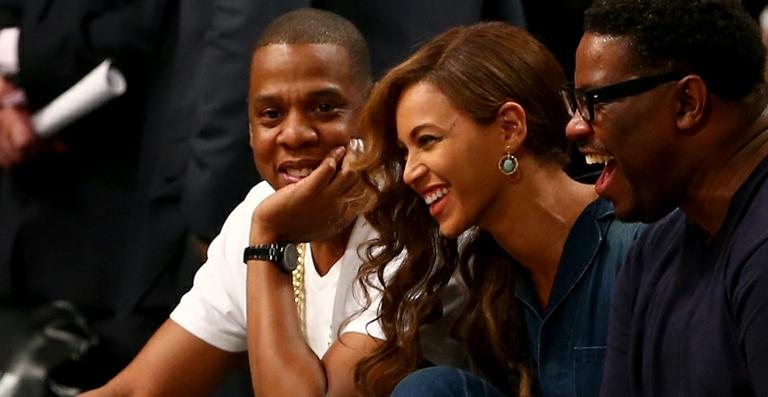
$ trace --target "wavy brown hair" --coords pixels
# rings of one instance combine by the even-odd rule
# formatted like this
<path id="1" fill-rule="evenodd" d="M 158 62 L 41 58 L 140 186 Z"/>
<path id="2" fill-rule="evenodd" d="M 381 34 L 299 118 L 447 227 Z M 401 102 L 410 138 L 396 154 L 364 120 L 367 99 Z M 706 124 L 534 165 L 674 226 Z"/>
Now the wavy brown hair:
<path id="1" fill-rule="evenodd" d="M 419 82 L 428 82 L 439 88 L 456 107 L 485 127 L 493 122 L 501 105 L 508 101 L 515 101 L 525 109 L 528 134 L 523 144 L 536 158 L 565 165 L 567 144 L 564 129 L 568 116 L 557 91 L 566 81 L 559 64 L 547 49 L 523 30 L 501 22 L 491 22 L 454 28 L 432 39 L 405 61 L 391 70 L 374 88 L 363 110 L 360 129 L 367 149 L 354 165 L 361 170 L 368 189 L 378 196 L 366 218 L 381 234 L 369 247 L 369 261 L 363 265 L 358 281 L 368 290 L 384 287 L 378 316 L 387 339 L 374 353 L 360 362 L 355 373 L 356 384 L 364 395 L 387 395 L 400 379 L 423 364 L 419 335 L 420 327 L 441 317 L 440 293 L 457 269 L 467 290 L 467 300 L 452 335 L 464 342 L 475 370 L 504 391 L 522 395 L 530 395 L 527 337 L 515 296 L 514 286 L 520 269 L 487 232 L 478 230 L 459 243 L 441 235 L 423 200 L 403 182 L 404 156 L 398 146 L 395 119 L 396 106 L 403 92 Z M 385 266 L 400 255 L 404 257 L 400 266 L 387 280 L 384 276 Z"/>

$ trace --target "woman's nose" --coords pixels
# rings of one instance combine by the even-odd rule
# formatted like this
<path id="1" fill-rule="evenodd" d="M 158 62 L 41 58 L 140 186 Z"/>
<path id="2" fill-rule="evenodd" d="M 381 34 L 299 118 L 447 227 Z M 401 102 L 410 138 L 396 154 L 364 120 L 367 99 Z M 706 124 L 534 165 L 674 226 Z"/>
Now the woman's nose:
<path id="1" fill-rule="evenodd" d="M 427 168 L 414 156 L 409 155 L 408 159 L 406 161 L 403 173 L 403 182 L 411 186 L 421 177 L 426 174 Z"/>

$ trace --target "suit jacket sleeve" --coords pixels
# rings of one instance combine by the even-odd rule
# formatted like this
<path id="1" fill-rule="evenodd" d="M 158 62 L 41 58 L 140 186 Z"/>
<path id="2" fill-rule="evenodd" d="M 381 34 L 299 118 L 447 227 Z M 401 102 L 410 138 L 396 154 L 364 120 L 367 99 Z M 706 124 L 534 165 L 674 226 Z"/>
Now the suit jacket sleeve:
<path id="1" fill-rule="evenodd" d="M 46 103 L 77 81 L 105 58 L 110 58 L 127 76 L 130 84 L 131 76 L 143 63 L 143 58 L 152 55 L 167 18 L 171 16 L 178 0 L 146 0 L 124 1 L 117 6 L 105 9 L 100 1 L 38 0 L 26 0 L 21 11 L 21 30 L 19 46 L 19 60 L 20 66 L 19 83 L 27 92 L 31 107 L 35 109 Z"/>

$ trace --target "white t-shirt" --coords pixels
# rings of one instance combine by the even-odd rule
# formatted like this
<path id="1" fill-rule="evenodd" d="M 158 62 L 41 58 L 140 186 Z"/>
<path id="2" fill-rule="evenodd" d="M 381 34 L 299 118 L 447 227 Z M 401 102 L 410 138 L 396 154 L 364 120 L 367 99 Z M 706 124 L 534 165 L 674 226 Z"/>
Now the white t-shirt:
<path id="1" fill-rule="evenodd" d="M 252 189 L 244 200 L 234 209 L 225 222 L 220 233 L 212 242 L 208 251 L 208 259 L 196 273 L 193 286 L 183 297 L 170 316 L 172 320 L 197 337 L 216 347 L 226 351 L 241 352 L 247 350 L 246 331 L 246 266 L 242 260 L 243 249 L 249 245 L 250 221 L 254 209 L 275 190 L 266 182 L 261 182 Z M 364 333 L 379 339 L 384 339 L 383 331 L 375 319 L 379 300 L 374 296 L 374 303 L 367 309 L 358 314 L 363 306 L 360 292 L 352 288 L 357 271 L 363 261 L 357 247 L 376 234 L 362 217 L 356 220 L 344 254 L 323 278 L 317 273 L 311 258 L 311 243 L 305 251 L 305 282 L 306 304 L 305 309 L 309 347 L 321 358 L 331 343 L 336 340 L 341 323 L 350 316 L 354 316 L 344 327 L 341 333 L 352 332 Z"/>
<path id="2" fill-rule="evenodd" d="M 311 252 L 311 245 L 308 244 L 304 254 L 304 266 L 305 270 L 304 279 L 306 302 L 313 302 L 312 306 L 307 304 L 305 308 L 306 335 L 308 345 L 320 358 L 335 339 L 332 330 L 332 323 L 334 302 L 340 273 L 340 261 L 336 262 L 325 275 L 320 276 L 314 265 Z"/>

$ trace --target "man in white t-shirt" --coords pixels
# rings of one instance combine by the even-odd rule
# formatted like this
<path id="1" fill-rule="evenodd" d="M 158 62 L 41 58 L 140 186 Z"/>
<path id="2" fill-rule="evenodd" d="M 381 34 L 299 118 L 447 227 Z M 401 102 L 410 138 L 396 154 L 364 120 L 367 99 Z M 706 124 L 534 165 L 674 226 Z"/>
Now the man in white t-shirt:
<path id="1" fill-rule="evenodd" d="M 249 245 L 249 233 L 252 213 L 259 204 L 275 192 L 265 180 L 254 187 L 243 202 L 230 214 L 221 231 L 209 248 L 209 259 L 196 274 L 194 286 L 182 299 L 170 316 L 172 320 L 197 337 L 225 351 L 242 352 L 247 349 L 246 336 L 246 283 L 248 267 L 243 264 L 243 248 Z M 358 246 L 376 234 L 362 217 L 355 221 L 341 257 L 323 275 L 317 270 L 312 255 L 312 248 L 316 243 L 305 244 L 303 259 L 305 302 L 305 322 L 307 343 L 317 357 L 323 357 L 330 345 L 336 340 L 339 328 L 348 317 L 355 316 L 343 326 L 343 332 L 369 333 L 378 338 L 385 337 L 377 323 L 366 324 L 374 319 L 375 309 L 356 315 L 364 303 L 353 288 L 354 278 L 362 261 Z"/>
<path id="2" fill-rule="evenodd" d="M 130 365 L 102 388 L 89 392 L 87 396 L 118 395 L 206 395 L 247 351 L 256 396 L 354 395 L 354 365 L 374 348 L 383 334 L 374 319 L 378 304 L 345 322 L 362 307 L 353 296 L 354 277 L 362 261 L 357 247 L 374 233 L 364 220 L 351 214 L 349 200 L 360 179 L 346 167 L 346 154 L 371 77 L 366 41 L 349 21 L 325 11 L 302 9 L 283 14 L 266 28 L 253 53 L 248 106 L 251 144 L 256 165 L 265 181 L 254 187 L 243 202 L 232 212 L 208 251 L 209 258 L 195 276 L 194 286 Z M 312 241 L 303 245 L 303 256 L 290 241 Z M 302 262 L 304 271 L 297 274 L 289 271 Z"/>

